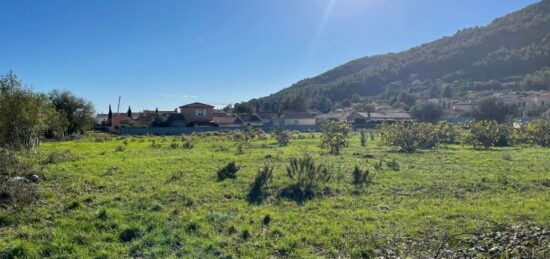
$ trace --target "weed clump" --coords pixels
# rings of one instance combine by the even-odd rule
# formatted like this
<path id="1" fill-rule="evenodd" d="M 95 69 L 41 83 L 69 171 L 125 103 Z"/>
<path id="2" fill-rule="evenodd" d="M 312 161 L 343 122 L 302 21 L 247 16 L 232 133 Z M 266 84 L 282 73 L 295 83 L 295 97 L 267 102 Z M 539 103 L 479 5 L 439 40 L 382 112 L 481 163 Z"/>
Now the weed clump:
<path id="1" fill-rule="evenodd" d="M 119 240 L 123 242 L 129 242 L 141 236 L 141 232 L 140 229 L 132 227 L 124 230 L 119 234 Z"/>
<path id="2" fill-rule="evenodd" d="M 218 180 L 221 181 L 225 180 L 227 178 L 232 178 L 232 179 L 236 178 L 236 174 L 239 169 L 241 169 L 236 165 L 237 164 L 233 161 L 229 163 L 224 167 L 218 170 L 217 173 Z"/>
<path id="3" fill-rule="evenodd" d="M 264 216 L 263 221 L 263 225 L 266 226 L 270 224 L 271 220 L 271 216 L 268 214 Z"/>
<path id="4" fill-rule="evenodd" d="M 289 143 L 290 136 L 288 132 L 286 131 L 280 130 L 276 130 L 275 132 L 275 136 L 277 140 L 277 142 L 280 147 L 287 146 Z"/>
<path id="5" fill-rule="evenodd" d="M 239 155 L 243 154 L 244 152 L 243 146 L 244 145 L 240 144 L 238 146 L 237 144 L 236 150 L 236 154 Z"/>
<path id="6" fill-rule="evenodd" d="M 397 162 L 395 158 L 393 158 L 393 159 L 387 162 L 386 163 L 387 167 L 393 170 L 394 171 L 399 171 L 400 167 L 398 162 Z"/>
<path id="7" fill-rule="evenodd" d="M 370 173 L 368 169 L 362 170 L 361 169 L 359 166 L 355 166 L 353 173 L 353 184 L 356 186 L 362 186 L 369 183 L 371 179 L 370 178 Z"/>
<path id="8" fill-rule="evenodd" d="M 248 202 L 258 204 L 262 202 L 266 195 L 266 191 L 265 189 L 268 184 L 271 180 L 273 175 L 273 167 L 267 164 L 265 164 L 262 169 L 260 169 L 257 173 L 253 183 L 251 184 L 249 192 L 247 196 Z"/>
<path id="9" fill-rule="evenodd" d="M 279 196 L 300 202 L 311 199 L 318 193 L 319 185 L 329 181 L 331 177 L 329 169 L 322 165 L 317 165 L 311 155 L 307 154 L 301 158 L 294 158 L 290 160 L 289 166 L 287 166 L 287 175 L 294 183 L 285 187 L 279 191 Z"/>
<path id="10" fill-rule="evenodd" d="M 182 143 L 182 147 L 185 149 L 192 149 L 194 146 L 193 142 L 190 140 L 186 140 Z"/>
<path id="11" fill-rule="evenodd" d="M 74 154 L 69 150 L 64 150 L 66 151 L 57 152 L 53 152 L 48 155 L 45 160 L 42 161 L 42 164 L 46 165 L 47 164 L 57 164 L 63 162 L 72 162 L 76 161 L 80 159 L 80 157 Z"/>

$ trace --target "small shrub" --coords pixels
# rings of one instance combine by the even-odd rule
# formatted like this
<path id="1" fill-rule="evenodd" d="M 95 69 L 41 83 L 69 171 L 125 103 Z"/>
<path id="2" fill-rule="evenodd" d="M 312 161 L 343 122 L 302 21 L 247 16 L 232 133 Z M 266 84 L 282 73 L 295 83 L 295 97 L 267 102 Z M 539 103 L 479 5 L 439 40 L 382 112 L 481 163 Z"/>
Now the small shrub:
<path id="1" fill-rule="evenodd" d="M 37 186 L 33 183 L 23 177 L 15 177 L 1 176 L 0 174 L 0 208 L 10 208 L 16 210 L 18 210 L 35 202 L 39 197 Z"/>
<path id="2" fill-rule="evenodd" d="M 394 171 L 399 171 L 400 165 L 399 167 L 399 163 L 395 160 L 397 159 L 394 158 L 386 163 L 387 167 Z"/>
<path id="3" fill-rule="evenodd" d="M 360 133 L 360 143 L 362 147 L 366 147 L 367 139 L 366 135 L 365 130 L 361 130 Z"/>
<path id="4" fill-rule="evenodd" d="M 508 161 L 512 161 L 512 155 L 509 153 L 503 153 L 502 155 L 502 159 Z"/>
<path id="5" fill-rule="evenodd" d="M 111 137 L 109 135 L 105 134 L 96 134 L 94 137 L 95 142 L 103 142 L 110 141 L 111 139 Z"/>
<path id="6" fill-rule="evenodd" d="M 125 148 L 124 146 L 116 146 L 118 147 L 114 150 L 117 152 L 122 152 L 126 149 Z"/>
<path id="7" fill-rule="evenodd" d="M 287 146 L 289 143 L 290 136 L 288 132 L 286 131 L 280 130 L 276 130 L 275 133 L 276 138 L 279 146 Z"/>
<path id="8" fill-rule="evenodd" d="M 151 148 L 156 149 L 156 148 L 160 148 L 161 146 L 161 144 L 156 143 L 156 140 L 152 140 L 151 143 L 152 141 L 151 146 Z"/>
<path id="9" fill-rule="evenodd" d="M 268 215 L 265 215 L 263 219 L 263 225 L 269 225 L 271 221 L 271 217 L 268 213 Z"/>
<path id="10" fill-rule="evenodd" d="M 186 140 L 182 143 L 182 147 L 185 149 L 192 149 L 194 146 L 193 142 L 190 140 Z"/>
<path id="11" fill-rule="evenodd" d="M 355 166 L 353 173 L 353 184 L 357 186 L 363 186 L 364 184 L 368 184 L 370 181 L 370 173 L 368 169 L 362 170 L 361 170 L 359 166 Z"/>
<path id="12" fill-rule="evenodd" d="M 294 158 L 290 160 L 289 166 L 287 166 L 287 175 L 294 183 L 284 188 L 280 191 L 279 195 L 300 202 L 311 199 L 315 196 L 319 185 L 329 181 L 331 177 L 329 170 L 324 165 L 317 165 L 312 157 L 308 154 L 307 154 L 301 158 Z"/>
<path id="13" fill-rule="evenodd" d="M 253 183 L 251 184 L 249 192 L 247 198 L 250 203 L 261 203 L 265 197 L 266 193 L 265 189 L 271 180 L 273 175 L 273 167 L 267 164 L 265 164 L 262 169 L 260 169 L 257 173 Z"/>
<path id="14" fill-rule="evenodd" d="M 172 149 L 177 149 L 178 147 L 178 143 L 174 141 L 173 141 L 170 146 Z"/>
<path id="15" fill-rule="evenodd" d="M 243 146 L 244 145 L 240 144 L 238 146 L 237 144 L 236 150 L 236 154 L 239 155 L 244 154 L 244 151 Z"/>
<path id="16" fill-rule="evenodd" d="M 127 139 L 124 139 L 123 141 L 123 145 L 127 146 L 129 143 Z"/>
<path id="17" fill-rule="evenodd" d="M 80 159 L 80 157 L 74 154 L 69 150 L 64 150 L 66 151 L 58 152 L 53 152 L 48 155 L 45 160 L 42 161 L 42 164 L 57 164 L 63 162 L 72 162 L 76 161 Z"/>
<path id="18" fill-rule="evenodd" d="M 123 242 L 129 242 L 141 236 L 141 232 L 139 228 L 128 228 L 124 230 L 119 234 L 119 240 Z"/>
<path id="19" fill-rule="evenodd" d="M 251 235 L 249 231 L 247 230 L 243 230 L 241 234 L 242 239 L 247 240 L 251 237 Z"/>
<path id="20" fill-rule="evenodd" d="M 97 217 L 98 219 L 104 221 L 108 219 L 108 215 L 106 210 L 104 209 L 103 209 L 98 213 Z"/>
<path id="21" fill-rule="evenodd" d="M 382 160 L 378 160 L 380 161 L 376 162 L 374 166 L 375 170 L 380 171 L 382 170 L 383 166 L 383 162 Z"/>
<path id="22" fill-rule="evenodd" d="M 199 230 L 199 225 L 197 223 L 191 222 L 193 223 L 188 224 L 186 228 L 188 232 L 197 232 L 195 231 Z"/>
<path id="23" fill-rule="evenodd" d="M 217 173 L 218 180 L 221 181 L 225 180 L 227 178 L 232 178 L 232 179 L 236 178 L 236 174 L 239 169 L 241 169 L 236 165 L 237 164 L 233 161 L 229 163 L 224 167 L 218 170 Z"/>

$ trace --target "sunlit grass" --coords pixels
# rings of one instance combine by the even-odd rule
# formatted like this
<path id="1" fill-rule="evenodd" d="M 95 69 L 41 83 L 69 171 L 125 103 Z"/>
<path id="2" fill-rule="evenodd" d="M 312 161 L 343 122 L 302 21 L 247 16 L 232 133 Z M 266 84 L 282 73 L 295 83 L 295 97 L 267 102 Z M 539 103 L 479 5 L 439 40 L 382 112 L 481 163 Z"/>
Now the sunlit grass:
<path id="1" fill-rule="evenodd" d="M 224 256 L 261 258 L 271 256 L 324 257 L 351 256 L 371 251 L 382 241 L 372 237 L 380 235 L 390 238 L 394 234 L 417 236 L 423 231 L 436 228 L 438 232 L 452 234 L 475 230 L 494 223 L 509 225 L 519 223 L 547 226 L 550 219 L 550 150 L 536 147 L 512 147 L 478 151 L 467 146 L 451 145 L 410 154 L 398 153 L 374 140 L 368 139 L 366 149 L 359 146 L 359 134 L 355 134 L 340 156 L 334 156 L 319 148 L 319 137 L 302 133 L 303 139 L 292 138 L 288 147 L 279 147 L 275 139 L 258 140 L 243 144 L 243 153 L 238 155 L 237 146 L 242 143 L 221 137 L 194 138 L 192 149 L 170 148 L 174 137 L 126 137 L 127 145 L 122 138 L 99 142 L 89 139 L 43 144 L 38 152 L 42 155 L 67 150 L 81 159 L 46 165 L 40 185 L 41 199 L 31 207 L 19 212 L 0 211 L 0 217 L 9 219 L 7 225 L 0 225 L 0 251 L 19 249 L 27 256 L 106 257 L 140 256 L 145 257 L 213 257 Z M 300 156 L 307 152 L 317 161 L 330 167 L 333 177 L 324 187 L 327 192 L 302 204 L 278 197 L 273 193 L 291 182 L 286 175 L 285 168 L 290 158 Z M 266 161 L 275 167 L 270 196 L 259 205 L 252 205 L 247 202 L 248 189 L 256 174 Z M 374 182 L 359 189 L 352 184 L 352 174 L 355 165 L 370 169 Z M 235 179 L 217 180 L 216 171 L 233 160 L 240 168 Z M 399 164 L 399 171 L 394 171 L 385 166 L 379 172 L 373 165 L 380 160 L 391 161 L 394 157 Z M 263 224 L 266 216 L 270 217 L 269 225 Z M 152 148 L 152 139 L 161 147 Z"/>

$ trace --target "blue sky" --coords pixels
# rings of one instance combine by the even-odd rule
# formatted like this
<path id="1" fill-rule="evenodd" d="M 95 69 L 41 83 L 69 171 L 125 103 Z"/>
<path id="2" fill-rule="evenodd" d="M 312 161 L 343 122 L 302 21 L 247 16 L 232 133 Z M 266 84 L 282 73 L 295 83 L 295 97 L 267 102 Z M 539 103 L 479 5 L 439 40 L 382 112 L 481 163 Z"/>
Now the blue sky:
<path id="1" fill-rule="evenodd" d="M 36 90 L 67 89 L 92 101 L 98 112 L 106 112 L 108 104 L 116 105 L 118 96 L 122 96 L 121 110 L 125 111 L 130 104 L 133 110 L 152 109 L 171 110 L 183 104 L 196 101 L 205 102 L 219 106 L 270 94 L 286 87 L 299 80 L 317 75 L 340 64 L 359 57 L 400 51 L 445 36 L 450 36 L 461 28 L 489 24 L 493 19 L 537 1 L 530 0 L 249 0 L 80 0 L 50 0 L 46 1 L 26 0 L 2 0 L 0 11 L 0 74 L 13 70 L 28 85 Z"/>

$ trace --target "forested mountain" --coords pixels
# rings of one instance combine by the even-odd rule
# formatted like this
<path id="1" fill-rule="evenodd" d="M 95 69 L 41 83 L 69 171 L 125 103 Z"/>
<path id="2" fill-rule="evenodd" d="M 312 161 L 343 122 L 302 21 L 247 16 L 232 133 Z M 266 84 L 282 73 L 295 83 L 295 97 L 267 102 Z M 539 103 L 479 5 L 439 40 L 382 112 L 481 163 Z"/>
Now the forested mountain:
<path id="1" fill-rule="evenodd" d="M 445 37 L 402 52 L 361 58 L 337 67 L 318 76 L 302 80 L 283 90 L 269 96 L 248 102 L 261 110 L 304 109 L 304 101 L 310 108 L 327 109 L 327 106 L 349 101 L 353 96 L 371 96 L 383 94 L 386 98 L 397 98 L 397 95 L 405 93 L 409 94 L 431 88 L 439 88 L 440 95 L 444 92 L 459 94 L 463 90 L 478 90 L 513 85 L 509 82 L 520 82 L 513 86 L 528 89 L 547 89 L 550 82 L 541 82 L 550 80 L 550 10 L 550 0 L 545 0 L 497 19 L 487 26 L 470 28 L 461 30 L 451 37 Z M 449 87 L 445 92 L 441 87 Z"/>

